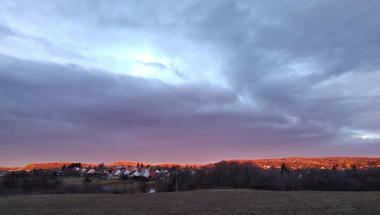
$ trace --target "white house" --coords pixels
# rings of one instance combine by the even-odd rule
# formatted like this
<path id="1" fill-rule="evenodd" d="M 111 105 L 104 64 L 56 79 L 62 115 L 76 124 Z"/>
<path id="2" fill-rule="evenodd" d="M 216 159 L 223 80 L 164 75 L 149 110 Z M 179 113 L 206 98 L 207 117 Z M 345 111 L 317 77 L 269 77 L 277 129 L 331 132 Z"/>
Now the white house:
<path id="1" fill-rule="evenodd" d="M 128 175 L 129 178 L 131 178 L 135 176 L 137 176 L 135 177 L 139 176 L 140 173 L 137 171 L 131 171 Z"/>
<path id="2" fill-rule="evenodd" d="M 148 178 L 150 174 L 148 170 L 146 169 L 142 169 L 139 175 L 140 176 Z"/>
<path id="3" fill-rule="evenodd" d="M 124 176 L 128 176 L 128 175 L 130 172 L 127 168 L 124 172 Z"/>

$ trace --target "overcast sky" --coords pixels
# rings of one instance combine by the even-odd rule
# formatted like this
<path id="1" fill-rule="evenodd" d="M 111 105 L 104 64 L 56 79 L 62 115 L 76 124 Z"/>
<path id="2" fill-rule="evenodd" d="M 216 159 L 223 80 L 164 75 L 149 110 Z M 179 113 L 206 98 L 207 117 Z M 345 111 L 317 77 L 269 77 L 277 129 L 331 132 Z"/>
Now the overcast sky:
<path id="1" fill-rule="evenodd" d="M 1 0 L 0 8 L 0 166 L 22 166 L 32 162 L 51 162 L 55 161 L 105 163 L 122 160 L 149 163 L 175 162 L 180 163 L 208 163 L 222 160 L 290 157 L 357 156 L 380 156 L 380 1 L 265 1 L 75 1 L 27 1 Z"/>

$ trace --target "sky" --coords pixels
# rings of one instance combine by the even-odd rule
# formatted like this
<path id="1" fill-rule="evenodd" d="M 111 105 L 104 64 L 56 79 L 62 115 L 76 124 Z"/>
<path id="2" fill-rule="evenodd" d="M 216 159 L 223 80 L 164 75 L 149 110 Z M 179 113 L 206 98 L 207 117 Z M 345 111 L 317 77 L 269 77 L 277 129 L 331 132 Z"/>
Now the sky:
<path id="1" fill-rule="evenodd" d="M 227 0 L 217 1 L 101 1 L 89 0 L 47 1 L 0 0 L 0 166 L 23 166 L 29 163 L 55 162 L 110 163 L 117 161 L 131 161 L 149 163 L 209 163 L 231 159 L 249 159 L 295 157 L 354 156 L 380 156 L 380 15 L 380 1 L 303 1 L 231 1 Z"/>

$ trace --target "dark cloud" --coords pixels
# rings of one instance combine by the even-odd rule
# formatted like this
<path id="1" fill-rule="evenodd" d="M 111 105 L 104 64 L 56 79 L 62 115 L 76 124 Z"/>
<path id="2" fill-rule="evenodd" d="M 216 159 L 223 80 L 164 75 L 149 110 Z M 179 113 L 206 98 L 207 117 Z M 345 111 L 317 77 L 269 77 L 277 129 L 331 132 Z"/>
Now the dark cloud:
<path id="1" fill-rule="evenodd" d="M 218 88 L 206 83 L 198 85 L 175 86 L 166 84 L 158 80 L 137 78 L 124 75 L 115 75 L 101 71 L 89 71 L 73 65 L 69 66 L 47 63 L 40 63 L 21 60 L 1 55 L 1 72 L 2 122 L 2 142 L 8 142 L 7 147 L 20 147 L 25 144 L 32 144 L 38 149 L 45 146 L 49 147 L 62 144 L 62 137 L 67 136 L 66 147 L 73 148 L 89 139 L 93 143 L 82 143 L 94 147 L 107 143 L 99 142 L 97 137 L 102 136 L 102 140 L 107 139 L 111 141 L 116 138 L 115 142 L 124 147 L 130 147 L 131 142 L 128 138 L 131 134 L 141 144 L 141 139 L 151 136 L 156 137 L 162 132 L 169 135 L 163 139 L 180 139 L 180 134 L 189 129 L 201 130 L 212 126 L 217 122 L 209 122 L 201 115 L 206 115 L 210 112 L 218 111 L 218 106 L 231 105 L 237 102 L 236 95 L 227 90 Z M 220 115 L 219 123 L 231 119 L 232 110 L 226 109 L 227 116 Z M 148 146 L 163 140 L 148 139 L 150 143 L 143 143 Z M 118 139 L 117 136 L 126 138 Z"/>
<path id="2" fill-rule="evenodd" d="M 375 8 L 380 8 L 376 3 L 374 7 L 363 7 L 360 3 L 354 2 L 350 4 L 323 2 L 316 4 L 307 2 L 287 3 L 281 3 L 276 6 L 269 4 L 258 4 L 246 7 L 240 7 L 232 2 L 224 2 L 210 9 L 206 7 L 198 12 L 197 16 L 189 17 L 192 27 L 190 33 L 196 38 L 210 43 L 220 47 L 226 60 L 224 70 L 229 82 L 235 89 L 245 93 L 253 102 L 264 108 L 270 107 L 286 114 L 298 117 L 303 121 L 312 120 L 329 122 L 333 126 L 341 127 L 347 124 L 352 116 L 361 114 L 363 101 L 359 96 L 369 96 L 364 95 L 367 91 L 363 83 L 357 82 L 354 78 L 346 81 L 338 87 L 329 86 L 330 92 L 326 89 L 320 91 L 317 86 L 330 81 L 340 83 L 339 78 L 346 74 L 364 74 L 375 72 L 376 78 L 380 63 L 376 50 L 380 48 L 378 41 L 380 34 L 376 26 L 379 19 Z M 353 95 L 347 91 L 353 83 L 363 86 Z M 375 107 L 372 102 L 366 103 L 366 107 L 374 111 Z M 331 93 L 341 94 L 332 99 Z"/>
<path id="3" fill-rule="evenodd" d="M 74 65 L 64 65 L 26 61 L 1 55 L 1 85 L 2 109 L 1 142 L 5 143 L 5 150 L 19 147 L 22 152 L 22 146 L 29 145 L 26 149 L 31 150 L 39 156 L 49 150 L 56 147 L 64 154 L 77 154 L 75 150 L 97 150 L 104 148 L 111 150 L 124 147 L 131 151 L 153 147 L 157 153 L 180 153 L 183 149 L 193 155 L 199 153 L 204 156 L 200 149 L 211 150 L 216 147 L 257 149 L 285 145 L 300 144 L 304 141 L 327 141 L 334 137 L 333 132 L 317 123 L 308 122 L 302 125 L 292 124 L 281 112 L 274 110 L 253 110 L 241 103 L 236 94 L 231 91 L 206 82 L 198 84 L 169 85 L 155 79 L 146 79 L 94 70 L 86 70 Z M 115 152 L 115 156 L 122 156 L 123 152 Z M 52 156 L 59 156 L 52 152 Z"/>

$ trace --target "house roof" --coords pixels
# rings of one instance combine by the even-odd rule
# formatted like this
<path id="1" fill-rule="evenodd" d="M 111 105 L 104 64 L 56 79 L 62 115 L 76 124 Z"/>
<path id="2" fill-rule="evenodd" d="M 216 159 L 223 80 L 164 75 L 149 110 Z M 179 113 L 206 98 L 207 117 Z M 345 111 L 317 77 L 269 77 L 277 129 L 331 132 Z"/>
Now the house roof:
<path id="1" fill-rule="evenodd" d="M 161 177 L 165 177 L 171 174 L 168 173 L 170 172 L 162 172 L 158 175 Z"/>

